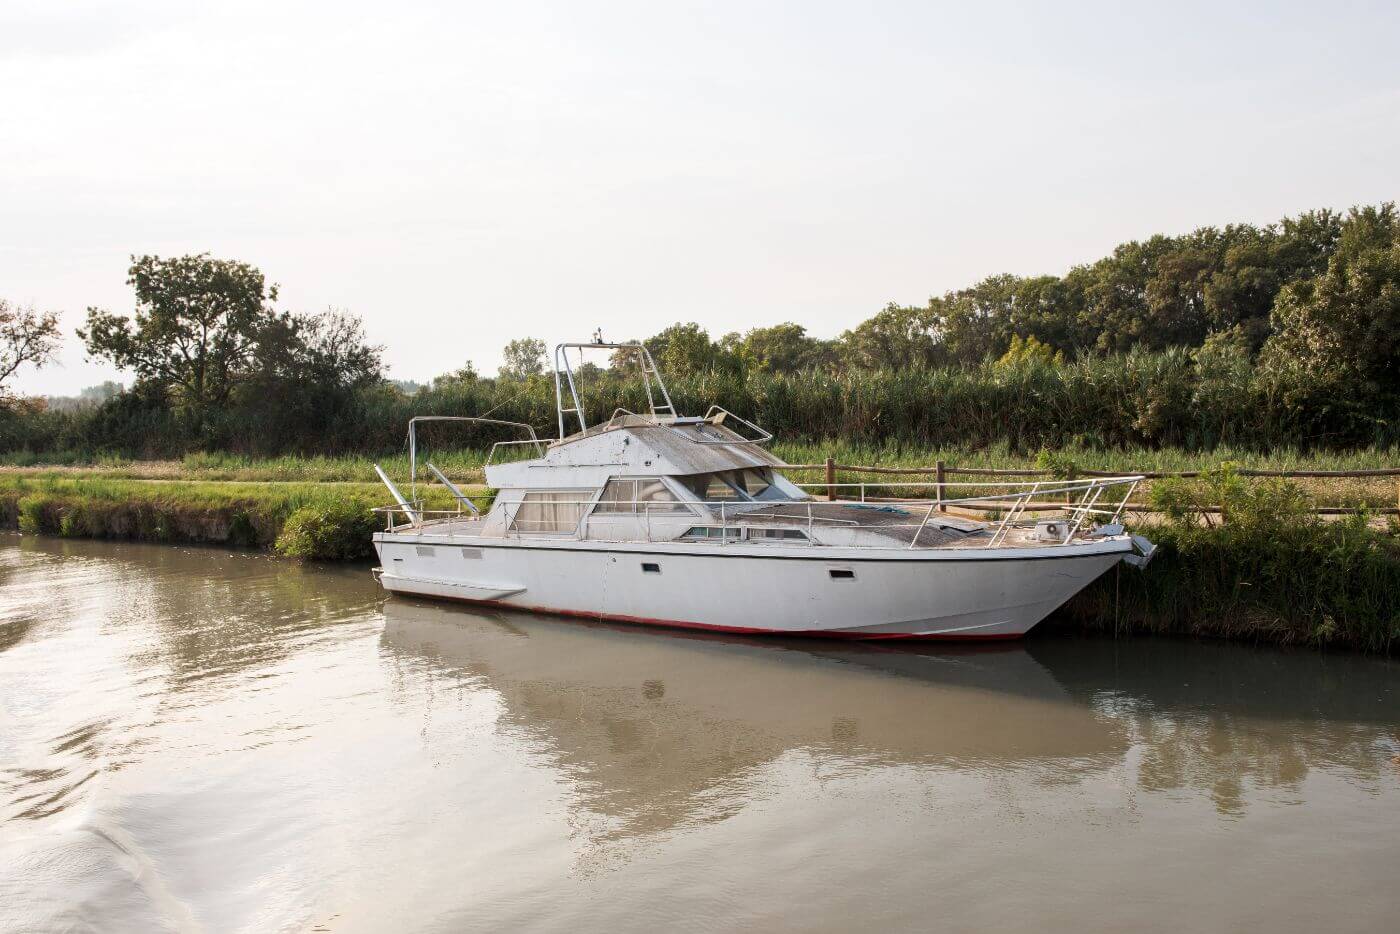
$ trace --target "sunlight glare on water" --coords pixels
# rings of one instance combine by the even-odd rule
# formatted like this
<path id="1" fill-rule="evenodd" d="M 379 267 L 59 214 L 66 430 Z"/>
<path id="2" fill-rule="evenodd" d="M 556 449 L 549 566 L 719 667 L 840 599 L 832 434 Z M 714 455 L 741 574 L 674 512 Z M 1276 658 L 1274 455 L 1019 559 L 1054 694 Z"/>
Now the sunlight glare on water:
<path id="1" fill-rule="evenodd" d="M 544 931 L 978 929 L 1041 931 L 1194 930 L 1351 931 L 1393 929 L 1400 906 L 1400 666 L 1386 659 L 1168 641 L 1042 637 L 999 649 L 912 648 L 707 637 L 385 599 L 365 568 L 298 566 L 257 555 L 169 547 L 9 539 L 0 544 L 0 931 L 540 930 Z"/>

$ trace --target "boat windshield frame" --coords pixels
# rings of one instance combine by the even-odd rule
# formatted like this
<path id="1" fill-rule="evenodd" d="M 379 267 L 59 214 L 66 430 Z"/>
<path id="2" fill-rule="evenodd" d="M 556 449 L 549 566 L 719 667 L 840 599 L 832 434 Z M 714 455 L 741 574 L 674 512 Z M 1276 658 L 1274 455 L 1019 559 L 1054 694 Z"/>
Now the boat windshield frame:
<path id="1" fill-rule="evenodd" d="M 812 497 L 775 470 L 767 466 L 751 466 L 718 471 L 672 476 L 676 483 L 695 497 L 695 501 L 705 505 L 722 503 L 731 504 L 755 504 L 806 501 Z M 716 480 L 736 495 L 732 498 L 720 499 L 709 495 Z M 757 493 L 749 492 L 748 474 L 756 474 L 765 486 Z"/>

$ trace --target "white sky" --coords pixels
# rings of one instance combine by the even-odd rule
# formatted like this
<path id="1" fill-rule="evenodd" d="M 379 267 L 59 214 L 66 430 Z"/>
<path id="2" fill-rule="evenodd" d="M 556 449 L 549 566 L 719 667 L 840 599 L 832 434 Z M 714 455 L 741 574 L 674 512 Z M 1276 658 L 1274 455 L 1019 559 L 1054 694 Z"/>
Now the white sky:
<path id="1" fill-rule="evenodd" d="M 1307 208 L 1394 199 L 1400 191 L 1400 5 L 1389 3 L 1196 4 L 798 3 L 273 3 L 0 1 L 0 296 L 63 312 L 68 338 L 61 366 L 19 376 L 18 391 L 67 394 L 115 374 L 87 362 L 72 332 L 90 304 L 129 312 L 128 254 L 202 252 L 249 261 L 282 286 L 282 306 L 307 312 L 337 305 L 362 315 L 397 377 L 424 380 L 470 360 L 493 373 L 508 339 L 584 340 L 600 325 L 611 339 L 647 335 L 676 320 L 697 320 L 714 334 L 792 319 L 830 337 L 895 301 L 914 303 L 996 272 L 1057 273 L 1131 238 L 1233 221 L 1267 222 Z"/>

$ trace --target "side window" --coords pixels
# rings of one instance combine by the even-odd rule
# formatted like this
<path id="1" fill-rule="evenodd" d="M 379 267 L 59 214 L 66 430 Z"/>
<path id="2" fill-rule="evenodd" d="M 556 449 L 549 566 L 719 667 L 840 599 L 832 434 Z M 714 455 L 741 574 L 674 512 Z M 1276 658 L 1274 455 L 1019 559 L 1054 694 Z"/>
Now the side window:
<path id="1" fill-rule="evenodd" d="M 715 502 L 720 501 L 742 501 L 746 498 L 732 485 L 728 482 L 723 474 L 717 474 L 708 475 L 708 481 L 702 497 L 705 501 Z"/>
<path id="2" fill-rule="evenodd" d="M 636 492 L 636 481 L 628 479 L 614 479 L 607 482 L 594 513 L 632 513 L 634 509 L 632 503 L 637 499 Z"/>
<path id="3" fill-rule="evenodd" d="M 511 526 L 512 530 L 542 533 L 571 533 L 576 529 L 591 498 L 590 491 L 575 490 L 571 491 L 530 491 L 525 494 L 512 519 Z"/>
<path id="4" fill-rule="evenodd" d="M 723 539 L 736 540 L 741 539 L 744 531 L 740 528 L 712 527 L 699 526 L 688 529 L 681 538 L 690 539 Z"/>
<path id="5" fill-rule="evenodd" d="M 678 501 L 660 479 L 614 479 L 607 482 L 594 514 L 640 514 L 690 513 L 689 509 Z"/>
<path id="6" fill-rule="evenodd" d="M 746 469 L 742 473 L 745 489 L 748 494 L 756 499 L 760 498 L 770 487 L 770 481 L 764 471 L 752 469 Z"/>
<path id="7" fill-rule="evenodd" d="M 638 511 L 654 514 L 663 513 L 690 513 L 689 509 L 681 504 L 661 480 L 657 479 L 636 480 L 637 488 L 636 498 L 639 502 Z"/>
<path id="8" fill-rule="evenodd" d="M 796 540 L 807 541 L 807 535 L 800 530 L 776 528 L 750 528 L 748 533 L 750 539 L 758 540 L 765 539 Z"/>

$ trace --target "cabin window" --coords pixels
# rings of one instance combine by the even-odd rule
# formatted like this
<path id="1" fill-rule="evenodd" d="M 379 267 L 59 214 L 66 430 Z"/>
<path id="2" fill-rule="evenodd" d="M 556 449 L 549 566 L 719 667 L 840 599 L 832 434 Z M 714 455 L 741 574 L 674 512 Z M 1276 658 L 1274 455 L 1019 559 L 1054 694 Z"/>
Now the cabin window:
<path id="1" fill-rule="evenodd" d="M 772 485 L 766 471 L 748 469 L 739 472 L 741 482 L 747 494 L 755 499 L 761 499 L 763 494 Z"/>
<path id="2" fill-rule="evenodd" d="M 747 468 L 678 478 L 700 501 L 709 502 L 786 501 L 804 498 L 800 490 L 788 484 L 784 487 L 779 485 L 773 473 L 765 468 Z"/>
<path id="3" fill-rule="evenodd" d="M 730 482 L 729 476 L 722 474 L 714 474 L 706 478 L 706 483 L 701 495 L 704 500 L 714 502 L 742 501 L 747 498 L 739 489 Z"/>
<path id="4" fill-rule="evenodd" d="M 723 502 L 746 501 L 747 497 L 730 482 L 729 478 L 733 471 L 723 473 L 703 474 L 682 478 L 682 483 L 700 500 L 706 502 Z"/>
<path id="5" fill-rule="evenodd" d="M 791 540 L 806 541 L 809 537 L 803 532 L 796 529 L 772 528 L 749 528 L 749 538 L 759 540 L 765 539 L 780 540 Z"/>
<path id="6" fill-rule="evenodd" d="M 661 480 L 653 478 L 645 479 L 617 478 L 607 482 L 594 514 L 645 514 L 652 515 L 672 513 L 690 513 L 689 509 L 681 504 Z"/>
<path id="7" fill-rule="evenodd" d="M 591 497 L 591 492 L 575 490 L 571 491 L 530 491 L 525 494 L 512 519 L 511 526 L 512 530 L 542 533 L 570 533 L 576 530 Z"/>
<path id="8" fill-rule="evenodd" d="M 692 527 L 685 532 L 682 538 L 693 539 L 728 539 L 732 540 L 739 539 L 742 535 L 742 529 L 738 528 L 710 527 L 701 526 Z"/>
<path id="9" fill-rule="evenodd" d="M 829 577 L 834 580 L 855 580 L 855 571 L 848 569 L 829 569 Z"/>

